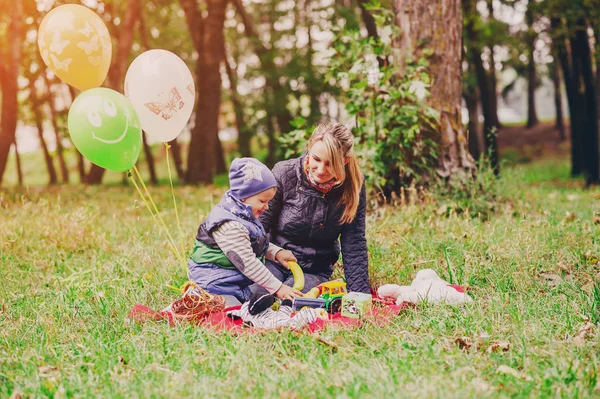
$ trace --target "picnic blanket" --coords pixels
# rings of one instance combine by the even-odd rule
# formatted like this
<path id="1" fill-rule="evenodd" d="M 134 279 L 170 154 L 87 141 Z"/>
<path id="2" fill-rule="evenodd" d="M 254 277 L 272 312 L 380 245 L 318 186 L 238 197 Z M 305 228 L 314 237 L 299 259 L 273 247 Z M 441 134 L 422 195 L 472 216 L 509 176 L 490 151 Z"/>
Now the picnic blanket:
<path id="1" fill-rule="evenodd" d="M 364 320 L 369 320 L 374 323 L 380 325 L 385 325 L 390 323 L 394 317 L 410 307 L 414 307 L 414 304 L 407 302 L 396 304 L 392 301 L 384 299 L 378 297 L 376 293 L 372 292 L 373 298 L 373 305 L 370 311 L 366 313 L 362 319 L 355 319 L 342 316 L 341 313 L 332 314 L 328 315 L 328 319 L 324 320 L 319 318 L 304 327 L 311 333 L 321 331 L 328 327 L 333 326 L 351 328 L 355 328 L 361 325 Z M 233 318 L 228 315 L 231 311 L 241 309 L 241 306 L 235 306 L 223 310 L 223 311 L 212 313 L 198 324 L 215 331 L 224 331 L 234 333 L 240 333 L 248 331 L 257 331 L 258 329 L 247 325 L 240 319 Z M 164 311 L 155 311 L 145 305 L 139 304 L 135 304 L 129 313 L 129 318 L 137 322 L 143 322 L 151 320 L 166 320 L 173 327 L 179 323 L 172 312 Z M 448 285 L 461 293 L 465 293 L 465 288 L 457 285 Z"/>

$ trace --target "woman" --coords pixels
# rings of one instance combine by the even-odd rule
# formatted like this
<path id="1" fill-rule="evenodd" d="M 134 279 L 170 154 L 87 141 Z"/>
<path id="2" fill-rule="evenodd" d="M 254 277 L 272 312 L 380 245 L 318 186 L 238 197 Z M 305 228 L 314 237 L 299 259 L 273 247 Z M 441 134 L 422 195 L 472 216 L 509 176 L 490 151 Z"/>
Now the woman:
<path id="1" fill-rule="evenodd" d="M 301 157 L 277 163 L 273 169 L 277 184 L 277 193 L 260 219 L 265 229 L 269 233 L 271 242 L 292 252 L 305 274 L 304 292 L 330 279 L 341 251 L 348 290 L 369 293 L 368 251 L 365 235 L 366 193 L 363 176 L 354 151 L 354 141 L 351 131 L 341 124 L 326 123 L 317 126 L 308 143 L 308 151 Z M 286 261 L 279 264 L 267 260 L 266 267 L 284 284 L 293 285 L 293 280 Z M 273 302 L 267 299 L 266 292 L 255 285 L 252 290 L 254 294 L 251 299 L 250 312 L 255 314 L 263 310 Z"/>

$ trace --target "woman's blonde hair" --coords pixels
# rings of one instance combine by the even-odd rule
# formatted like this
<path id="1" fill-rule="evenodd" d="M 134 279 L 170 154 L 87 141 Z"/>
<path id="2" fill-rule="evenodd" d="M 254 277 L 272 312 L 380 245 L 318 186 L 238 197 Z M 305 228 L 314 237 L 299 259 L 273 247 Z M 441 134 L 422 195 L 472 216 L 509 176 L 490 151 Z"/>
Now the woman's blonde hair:
<path id="1" fill-rule="evenodd" d="M 327 148 L 332 169 L 338 184 L 343 184 L 344 191 L 340 199 L 339 203 L 345 206 L 340 222 L 344 224 L 352 222 L 356 215 L 360 199 L 360 193 L 364 179 L 358 163 L 358 160 L 354 151 L 354 138 L 351 131 L 342 124 L 338 123 L 322 123 L 316 127 L 308 143 L 307 147 L 309 151 L 316 142 L 320 141 L 324 143 Z"/>

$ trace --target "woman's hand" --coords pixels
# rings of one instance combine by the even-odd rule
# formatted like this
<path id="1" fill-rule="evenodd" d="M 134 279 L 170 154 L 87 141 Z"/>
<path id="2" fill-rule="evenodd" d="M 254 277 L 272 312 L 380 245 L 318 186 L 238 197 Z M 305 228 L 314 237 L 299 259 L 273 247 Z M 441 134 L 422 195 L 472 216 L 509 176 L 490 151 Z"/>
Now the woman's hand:
<path id="1" fill-rule="evenodd" d="M 275 256 L 275 260 L 288 270 L 290 269 L 290 266 L 288 265 L 288 261 L 292 261 L 297 262 L 296 258 L 291 251 L 287 250 L 281 250 L 277 252 Z"/>
<path id="2" fill-rule="evenodd" d="M 278 291 L 276 293 L 277 297 L 282 300 L 288 299 L 292 300 L 295 297 L 300 297 L 303 295 L 300 291 L 286 285 L 282 284 Z"/>

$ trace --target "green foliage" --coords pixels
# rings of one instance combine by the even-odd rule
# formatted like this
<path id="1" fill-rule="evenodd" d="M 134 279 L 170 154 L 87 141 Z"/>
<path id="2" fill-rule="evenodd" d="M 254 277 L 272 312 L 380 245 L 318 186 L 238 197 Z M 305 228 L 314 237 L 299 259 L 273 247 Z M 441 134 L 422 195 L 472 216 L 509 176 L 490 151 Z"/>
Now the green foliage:
<path id="1" fill-rule="evenodd" d="M 430 78 L 427 73 L 427 59 L 408 60 L 402 73 L 393 61 L 394 55 L 391 39 L 398 33 L 394 26 L 391 12 L 372 4 L 370 8 L 380 29 L 380 38 L 365 37 L 358 31 L 344 27 L 335 29 L 331 55 L 325 76 L 326 82 L 337 89 L 339 102 L 343 103 L 346 111 L 355 121 L 354 133 L 357 140 L 357 151 L 368 182 L 373 189 L 380 191 L 386 196 L 398 191 L 400 187 L 423 182 L 437 164 L 437 154 L 436 143 L 429 134 L 436 124 L 438 116 L 434 109 L 424 104 L 423 100 L 427 97 Z M 301 120 L 296 126 L 296 130 L 281 140 L 290 155 L 299 153 L 310 132 Z"/>
<path id="2" fill-rule="evenodd" d="M 328 78 L 341 88 L 340 100 L 345 104 L 346 111 L 356 120 L 355 134 L 358 138 L 358 151 L 367 180 L 373 188 L 380 190 L 387 196 L 405 186 L 423 182 L 424 176 L 429 176 L 437 164 L 436 142 L 428 134 L 437 124 L 437 114 L 434 109 L 425 105 L 423 101 L 427 96 L 430 79 L 427 73 L 427 62 L 425 58 L 407 61 L 403 71 L 399 70 L 392 45 L 392 39 L 398 33 L 394 27 L 391 11 L 378 8 L 376 4 L 370 6 L 380 30 L 379 38 L 362 38 L 359 31 L 338 30 L 332 48 L 334 52 L 330 60 Z"/>

